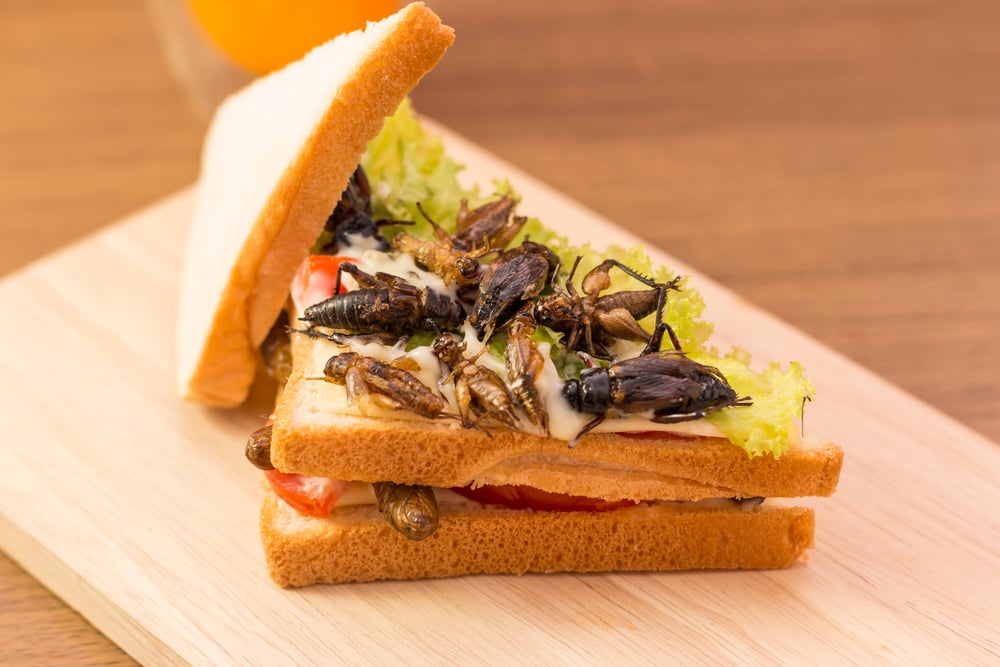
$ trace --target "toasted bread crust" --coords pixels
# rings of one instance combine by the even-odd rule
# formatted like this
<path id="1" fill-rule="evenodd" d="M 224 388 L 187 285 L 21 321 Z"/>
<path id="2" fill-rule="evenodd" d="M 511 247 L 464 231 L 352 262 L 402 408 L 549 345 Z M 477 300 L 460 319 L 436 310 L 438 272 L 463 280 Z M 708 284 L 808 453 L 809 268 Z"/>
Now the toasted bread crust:
<path id="1" fill-rule="evenodd" d="M 303 519 L 268 490 L 261 515 L 261 530 L 268 568 L 274 581 L 284 587 L 394 579 L 411 579 L 490 573 L 648 571 L 700 569 L 763 569 L 791 567 L 813 543 L 814 513 L 808 508 L 764 505 L 754 509 L 690 509 L 669 505 L 648 506 L 605 512 L 538 512 L 464 504 L 442 505 L 439 529 L 425 541 L 410 541 L 391 528 L 373 505 L 336 508 L 330 519 Z"/>
<path id="2" fill-rule="evenodd" d="M 768 455 L 753 457 L 724 439 L 665 434 L 655 438 L 637 438 L 605 433 L 588 433 L 572 448 L 566 441 L 498 428 L 489 435 L 477 429 L 463 428 L 453 421 L 414 419 L 396 420 L 325 412 L 315 403 L 315 384 L 304 379 L 302 369 L 294 371 L 278 404 L 271 447 L 271 461 L 279 470 L 356 481 L 390 481 L 445 487 L 522 484 L 553 492 L 609 499 L 654 499 L 693 500 L 716 497 L 790 497 L 831 495 L 836 488 L 844 455 L 839 446 L 825 441 L 807 441 L 794 447 L 778 459 Z"/>
<path id="3" fill-rule="evenodd" d="M 178 336 L 178 382 L 181 395 L 187 399 L 222 406 L 236 406 L 245 399 L 258 365 L 257 349 L 284 304 L 294 271 L 319 233 L 367 145 L 421 77 L 433 67 L 453 41 L 455 35 L 422 3 L 412 3 L 381 23 L 390 27 L 361 39 L 352 34 L 359 53 L 321 47 L 297 63 L 260 80 L 227 100 L 218 113 L 206 143 L 199 206 L 205 210 L 193 223 L 181 303 L 181 324 Z M 222 221 L 218 213 L 250 191 L 270 192 L 260 209 Z M 307 89 L 332 84 L 325 112 L 313 117 L 296 108 Z M 234 163 L 272 160 L 288 151 L 293 156 L 278 176 L 269 176 L 269 169 L 233 169 Z M 273 140 L 260 155 L 248 156 L 245 146 L 263 136 L 287 136 L 288 141 Z M 342 72 L 344 60 L 356 60 L 352 69 Z M 239 183 L 232 182 L 233 171 L 240 173 Z"/>

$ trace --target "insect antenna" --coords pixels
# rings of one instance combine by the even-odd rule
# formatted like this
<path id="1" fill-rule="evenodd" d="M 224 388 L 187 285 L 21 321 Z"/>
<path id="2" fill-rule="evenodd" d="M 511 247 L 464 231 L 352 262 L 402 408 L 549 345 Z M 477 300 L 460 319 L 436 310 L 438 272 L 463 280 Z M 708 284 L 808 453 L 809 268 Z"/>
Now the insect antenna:
<path id="1" fill-rule="evenodd" d="M 340 345 L 348 345 L 348 344 L 344 335 L 336 333 L 325 333 L 312 328 L 304 329 L 300 329 L 288 326 L 290 327 L 286 327 L 286 332 L 291 334 L 292 333 L 302 334 L 314 338 L 322 338 Z"/>
<path id="2" fill-rule="evenodd" d="M 804 414 L 807 401 L 811 403 L 812 397 L 807 394 L 802 396 L 802 402 L 800 408 L 800 437 L 804 438 L 805 434 L 804 425 Z"/>
<path id="3" fill-rule="evenodd" d="M 577 255 L 566 281 L 566 288 L 570 295 L 576 297 L 577 293 L 572 281 L 576 271 L 582 259 L 582 255 Z"/>

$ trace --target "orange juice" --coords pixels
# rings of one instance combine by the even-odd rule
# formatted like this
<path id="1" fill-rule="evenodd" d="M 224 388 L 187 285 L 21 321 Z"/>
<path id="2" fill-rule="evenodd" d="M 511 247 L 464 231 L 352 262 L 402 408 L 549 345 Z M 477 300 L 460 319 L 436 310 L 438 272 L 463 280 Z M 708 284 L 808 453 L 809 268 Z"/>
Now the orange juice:
<path id="1" fill-rule="evenodd" d="M 400 0 L 188 0 L 199 23 L 215 44 L 238 64 L 251 71 L 260 74 L 267 73 L 301 57 L 312 48 L 341 33 L 364 27 L 366 21 L 382 19 L 398 8 Z"/>

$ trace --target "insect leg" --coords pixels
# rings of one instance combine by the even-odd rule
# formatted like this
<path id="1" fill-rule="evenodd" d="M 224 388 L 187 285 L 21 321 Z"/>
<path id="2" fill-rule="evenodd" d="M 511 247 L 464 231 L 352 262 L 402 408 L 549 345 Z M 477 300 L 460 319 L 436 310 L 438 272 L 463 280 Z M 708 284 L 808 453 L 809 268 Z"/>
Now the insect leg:
<path id="1" fill-rule="evenodd" d="M 572 280 L 579 265 L 583 257 L 578 254 L 566 280 L 566 286 L 567 290 L 572 297 L 577 297 L 578 293 L 572 283 Z"/>
<path id="2" fill-rule="evenodd" d="M 339 294 L 342 282 L 342 273 L 346 271 L 358 284 L 359 288 L 368 288 L 380 286 L 380 281 L 375 277 L 365 272 L 353 263 L 346 262 L 339 265 L 335 285 L 335 290 L 334 294 Z"/>
<path id="3" fill-rule="evenodd" d="M 599 327 L 614 337 L 641 342 L 648 342 L 650 334 L 643 329 L 628 310 L 624 308 L 616 308 L 608 311 L 594 311 L 593 319 Z"/>
<path id="4" fill-rule="evenodd" d="M 570 448 L 574 448 L 579 438 L 599 425 L 605 420 L 607 414 L 599 414 L 586 424 L 568 444 Z"/>
<path id="5" fill-rule="evenodd" d="M 455 382 L 455 397 L 463 426 L 467 428 L 472 427 L 477 421 L 474 417 L 472 409 L 473 396 L 467 380 L 460 375 Z"/>
<path id="6" fill-rule="evenodd" d="M 708 410 L 699 410 L 686 413 L 670 414 L 659 414 L 659 412 L 655 412 L 651 419 L 652 422 L 667 424 L 694 420 L 702 418 L 711 412 L 715 411 L 713 408 Z"/>
<path id="7" fill-rule="evenodd" d="M 324 333 L 311 327 L 304 329 L 300 329 L 290 327 L 286 328 L 289 333 L 296 333 L 315 338 L 322 338 L 341 345 L 346 345 L 346 338 L 344 335 L 336 333 Z"/>
<path id="8" fill-rule="evenodd" d="M 650 287 L 659 287 L 661 283 L 658 283 L 653 279 L 643 275 L 619 261 L 614 259 L 607 259 L 597 268 L 605 267 L 605 273 L 613 266 L 619 268 L 635 279 Z"/>
<path id="9" fill-rule="evenodd" d="M 663 322 L 659 322 L 656 327 L 648 342 L 646 347 L 640 355 L 642 356 L 659 351 L 660 346 L 664 332 L 668 333 L 675 351 L 683 353 L 679 340 L 669 323 Z"/>
<path id="10" fill-rule="evenodd" d="M 354 366 L 347 370 L 345 380 L 345 384 L 348 402 L 356 406 L 364 416 L 367 416 L 367 408 L 371 402 L 371 396 L 364 378 L 364 372 Z"/>

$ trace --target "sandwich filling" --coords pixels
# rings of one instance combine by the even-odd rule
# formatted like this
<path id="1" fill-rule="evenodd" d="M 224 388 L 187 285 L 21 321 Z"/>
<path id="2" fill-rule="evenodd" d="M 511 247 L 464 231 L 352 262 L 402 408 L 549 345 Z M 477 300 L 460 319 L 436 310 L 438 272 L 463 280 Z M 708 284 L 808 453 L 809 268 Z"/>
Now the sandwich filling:
<path id="1" fill-rule="evenodd" d="M 371 145 L 312 251 L 295 276 L 285 320 L 278 322 L 262 350 L 279 381 L 290 372 L 292 351 L 297 376 L 315 384 L 309 410 L 384 420 L 431 420 L 447 429 L 475 429 L 489 436 L 503 429 L 565 441 L 570 448 L 585 434 L 607 432 L 642 438 L 657 435 L 725 439 L 755 457 L 765 453 L 777 459 L 799 440 L 794 421 L 813 388 L 797 363 L 752 370 L 748 354 L 736 349 L 724 354 L 707 344 L 712 326 L 700 318 L 705 305 L 687 280 L 651 263 L 641 248 L 594 251 L 588 246 L 575 247 L 534 219 L 514 214 L 520 200 L 507 183 L 497 182 L 492 196 L 458 184 L 459 166 L 447 159 L 439 139 L 425 132 L 405 102 Z M 266 471 L 272 489 L 290 506 L 309 516 L 328 516 L 336 505 L 375 504 L 406 537 L 422 540 L 436 528 L 438 495 L 484 505 L 547 511 L 604 511 L 669 500 L 608 500 L 552 493 L 524 486 L 443 489 L 386 482 L 369 485 L 271 470 Z M 720 497 L 689 502 L 751 508 L 762 500 Z M 267 456 L 251 455 L 251 445 L 269 446 L 269 432 L 251 439 L 247 456 L 263 469 L 271 467 Z M 313 340 L 307 345 L 289 345 L 284 333 Z"/>
<path id="2" fill-rule="evenodd" d="M 455 488 L 432 488 L 437 504 L 484 507 L 500 507 L 517 510 L 560 512 L 605 512 L 636 507 L 641 505 L 664 504 L 686 509 L 730 509 L 737 508 L 747 511 L 764 504 L 765 498 L 708 498 L 694 501 L 660 500 L 626 500 L 614 501 L 547 492 L 530 486 L 484 486 L 476 487 L 470 486 Z M 284 504 L 304 516 L 315 518 L 327 518 L 337 509 L 360 506 L 377 507 L 381 504 L 373 485 L 361 482 L 350 482 L 297 474 L 280 473 L 272 470 L 265 474 L 270 487 Z"/>

